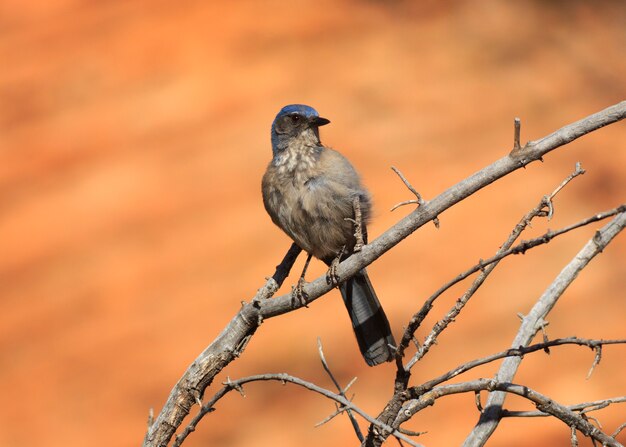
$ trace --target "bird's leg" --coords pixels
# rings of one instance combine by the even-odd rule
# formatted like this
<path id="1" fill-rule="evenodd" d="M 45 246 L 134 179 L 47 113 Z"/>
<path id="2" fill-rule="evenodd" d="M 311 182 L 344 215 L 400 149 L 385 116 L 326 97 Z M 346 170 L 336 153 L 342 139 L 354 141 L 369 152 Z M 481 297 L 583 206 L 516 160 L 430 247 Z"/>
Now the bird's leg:
<path id="1" fill-rule="evenodd" d="M 295 287 L 292 288 L 292 298 L 294 302 L 298 302 L 305 307 L 307 307 L 307 301 L 308 297 L 303 289 L 305 282 L 306 284 L 305 278 L 305 274 L 307 270 L 312 256 L 311 254 L 307 254 L 307 258 L 302 272 L 300 277 Z"/>
<path id="2" fill-rule="evenodd" d="M 279 265 L 276 266 L 276 270 L 272 278 L 277 284 L 279 289 L 289 274 L 297 258 L 302 250 L 297 244 L 293 243 L 292 244 L 288 251 Z"/>
<path id="3" fill-rule="evenodd" d="M 346 248 L 344 245 L 340 251 L 330 264 L 329 269 L 326 275 L 326 279 L 327 283 L 335 287 L 339 286 L 340 278 L 337 273 L 337 269 L 344 253 Z"/>

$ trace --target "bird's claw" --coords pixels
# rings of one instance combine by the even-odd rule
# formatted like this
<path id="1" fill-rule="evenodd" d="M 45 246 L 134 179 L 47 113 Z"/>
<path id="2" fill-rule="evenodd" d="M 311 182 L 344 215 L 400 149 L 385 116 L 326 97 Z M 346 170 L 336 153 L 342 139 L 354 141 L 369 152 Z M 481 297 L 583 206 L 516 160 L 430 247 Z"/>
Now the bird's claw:
<path id="1" fill-rule="evenodd" d="M 296 286 L 292 287 L 292 299 L 294 303 L 299 303 L 301 306 L 308 307 L 308 296 L 304 290 L 305 280 L 302 276 L 297 282 Z"/>
<path id="2" fill-rule="evenodd" d="M 331 263 L 327 272 L 326 277 L 327 284 L 332 285 L 332 287 L 337 287 L 340 282 L 340 278 L 337 272 L 338 267 L 340 262 L 340 257 L 336 257 Z"/>

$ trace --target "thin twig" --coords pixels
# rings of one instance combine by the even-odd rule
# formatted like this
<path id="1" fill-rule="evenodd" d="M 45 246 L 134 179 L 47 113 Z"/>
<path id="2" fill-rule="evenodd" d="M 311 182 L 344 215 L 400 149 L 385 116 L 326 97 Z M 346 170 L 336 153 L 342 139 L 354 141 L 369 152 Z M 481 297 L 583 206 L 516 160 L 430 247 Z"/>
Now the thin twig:
<path id="1" fill-rule="evenodd" d="M 611 435 L 611 437 L 616 438 L 625 427 L 626 429 L 626 423 L 622 423 Z"/>
<path id="2" fill-rule="evenodd" d="M 319 356 L 323 367 L 326 372 L 337 389 L 340 395 L 347 399 L 345 393 L 354 382 L 358 379 L 355 377 L 350 381 L 346 387 L 342 389 L 338 382 L 332 373 L 325 358 L 321 341 L 319 337 L 317 338 Z M 356 420 L 349 408 L 345 408 L 347 414 L 349 418 L 354 430 L 356 435 L 360 442 L 363 442 L 364 437 Z"/>
<path id="3" fill-rule="evenodd" d="M 348 410 L 349 409 L 343 406 L 337 406 L 337 407 L 336 411 L 331 414 L 321 421 L 313 425 L 317 428 L 325 424 L 330 421 L 335 417 L 340 414 Z"/>
<path id="4" fill-rule="evenodd" d="M 548 201 L 552 201 L 557 194 L 572 180 L 577 176 L 585 174 L 586 172 L 582 167 L 580 162 L 575 163 L 575 170 L 565 179 L 563 181 L 548 197 Z"/>
<path id="5" fill-rule="evenodd" d="M 573 425 L 569 428 L 571 428 L 571 443 L 572 447 L 578 447 L 578 441 L 576 431 L 576 427 L 577 426 Z"/>
<path id="6" fill-rule="evenodd" d="M 420 432 L 409 430 L 404 428 L 398 427 L 397 430 L 402 433 L 409 436 L 413 436 L 415 437 L 423 435 L 429 432 L 426 431 Z"/>
<path id="7" fill-rule="evenodd" d="M 417 204 L 420 206 L 425 205 L 425 202 L 420 194 L 405 177 L 400 170 L 393 166 L 390 168 L 398 175 L 401 180 L 405 185 L 416 197 L 416 199 L 402 202 L 392 207 L 390 211 L 393 211 L 399 207 L 404 205 L 411 204 Z"/>
<path id="8" fill-rule="evenodd" d="M 427 204 L 423 199 L 421 195 L 412 185 L 406 178 L 399 169 L 393 166 L 391 168 L 400 178 L 405 185 L 417 198 L 412 200 L 407 200 L 399 203 L 392 207 L 390 211 L 392 212 L 396 209 L 402 206 L 412 204 L 416 204 L 419 206 L 423 206 Z M 439 219 L 436 215 L 432 220 L 436 228 L 440 228 L 440 223 Z"/>
<path id="9" fill-rule="evenodd" d="M 602 345 L 594 346 L 595 352 L 594 360 L 591 367 L 590 368 L 586 377 L 587 381 L 590 378 L 596 366 L 600 363 L 602 354 Z"/>
<path id="10" fill-rule="evenodd" d="M 626 395 L 617 397 L 605 399 L 589 402 L 585 402 L 567 406 L 567 408 L 573 411 L 577 411 L 587 413 L 592 411 L 596 411 L 617 403 L 626 403 Z M 551 415 L 540 411 L 517 411 L 502 409 L 502 417 L 546 417 Z"/>
<path id="11" fill-rule="evenodd" d="M 475 359 L 458 366 L 457 367 L 414 388 L 421 394 L 425 393 L 434 387 L 455 377 L 477 367 L 508 357 L 522 357 L 527 354 L 542 350 L 548 347 L 567 345 L 572 345 L 585 346 L 594 349 L 605 345 L 626 344 L 626 339 L 612 339 L 608 340 L 598 339 L 586 339 L 575 337 L 568 337 L 551 340 L 547 342 L 538 343 L 527 347 L 522 346 L 505 350 L 479 359 Z"/>

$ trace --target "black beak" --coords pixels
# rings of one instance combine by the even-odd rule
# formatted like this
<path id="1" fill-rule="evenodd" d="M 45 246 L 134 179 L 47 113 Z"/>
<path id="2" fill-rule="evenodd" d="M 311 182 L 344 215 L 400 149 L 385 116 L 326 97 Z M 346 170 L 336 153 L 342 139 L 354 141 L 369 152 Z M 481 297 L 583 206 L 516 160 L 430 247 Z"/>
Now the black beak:
<path id="1" fill-rule="evenodd" d="M 319 127 L 330 123 L 330 120 L 320 117 L 316 117 L 311 120 L 311 124 L 312 124 Z"/>

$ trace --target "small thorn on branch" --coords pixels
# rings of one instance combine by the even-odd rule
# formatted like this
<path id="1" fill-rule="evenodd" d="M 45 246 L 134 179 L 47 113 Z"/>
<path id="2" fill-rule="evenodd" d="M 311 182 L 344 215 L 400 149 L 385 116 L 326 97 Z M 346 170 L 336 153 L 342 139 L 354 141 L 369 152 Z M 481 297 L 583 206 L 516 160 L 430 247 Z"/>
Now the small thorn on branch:
<path id="1" fill-rule="evenodd" d="M 595 355 L 594 360 L 590 369 L 586 377 L 587 381 L 590 378 L 596 366 L 600 363 L 602 355 L 602 345 L 600 344 L 596 346 L 595 345 L 594 351 L 595 349 Z"/>
<path id="2" fill-rule="evenodd" d="M 222 384 L 237 391 L 241 394 L 242 397 L 246 397 L 246 396 L 243 389 L 243 387 L 239 384 L 232 381 L 231 380 L 228 376 L 226 382 L 223 382 Z"/>
<path id="3" fill-rule="evenodd" d="M 195 402 L 198 406 L 202 408 L 203 406 L 200 393 L 196 390 L 195 389 L 192 393 L 194 397 L 195 401 Z"/>
<path id="4" fill-rule="evenodd" d="M 521 125 L 521 121 L 519 117 L 514 118 L 514 144 L 512 152 L 520 151 L 521 147 L 520 141 Z"/>
<path id="5" fill-rule="evenodd" d="M 149 428 L 153 425 L 154 421 L 154 412 L 153 408 L 150 408 L 149 410 L 148 419 L 147 424 L 148 422 L 148 428 Z"/>
<path id="6" fill-rule="evenodd" d="M 475 404 L 479 412 L 482 413 L 483 411 L 483 406 L 482 406 L 480 393 L 481 392 L 477 391 L 475 393 Z"/>

